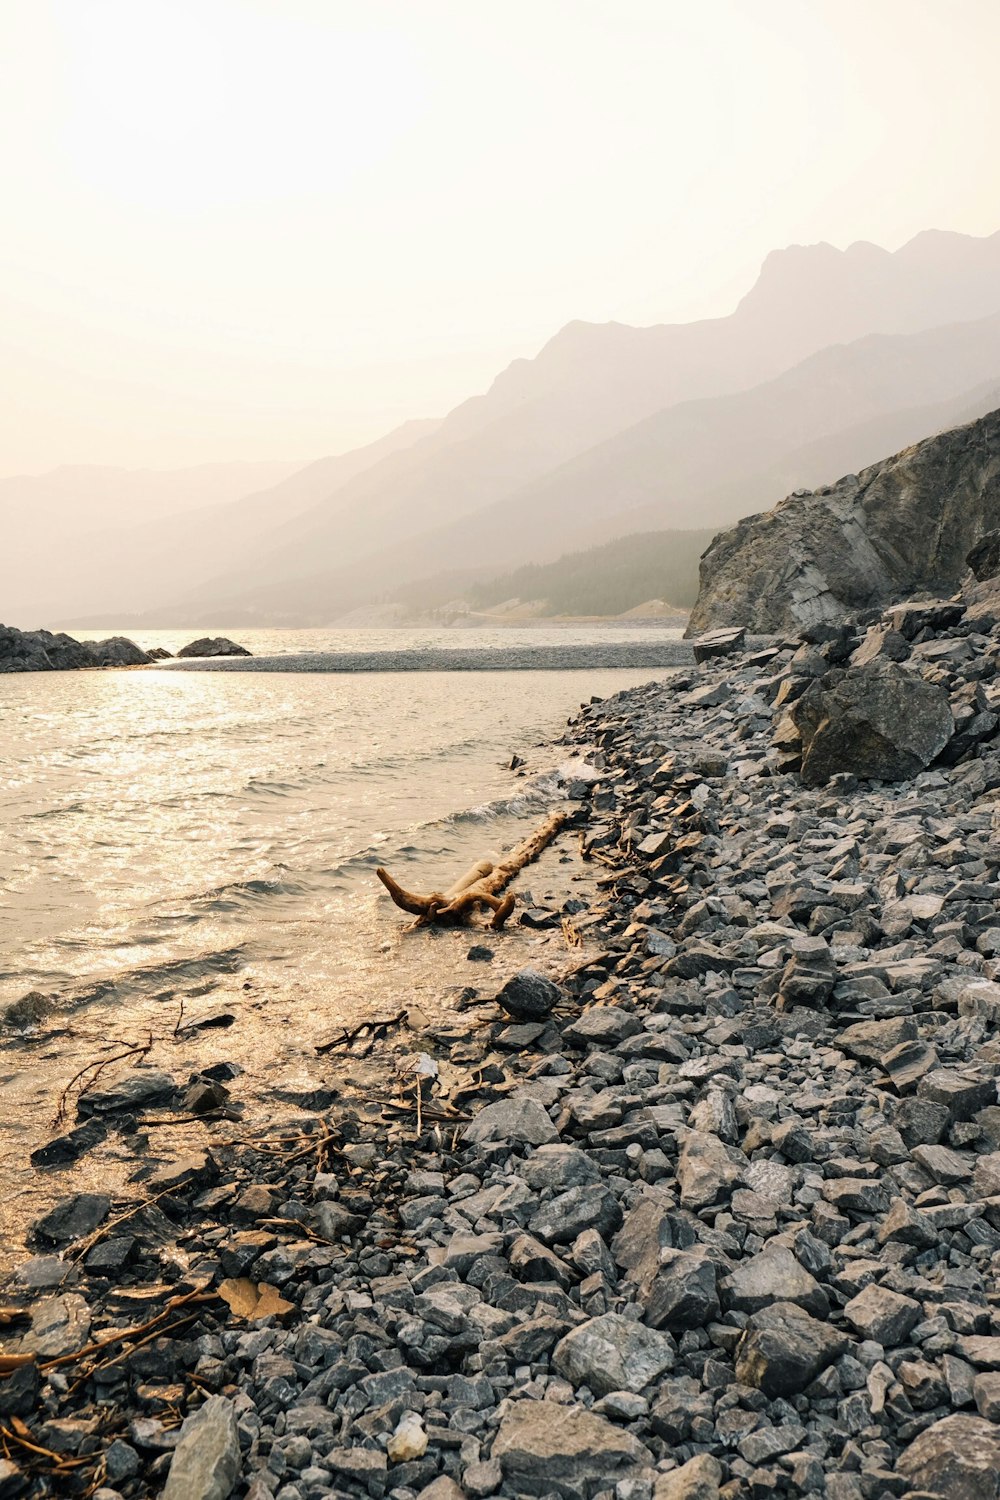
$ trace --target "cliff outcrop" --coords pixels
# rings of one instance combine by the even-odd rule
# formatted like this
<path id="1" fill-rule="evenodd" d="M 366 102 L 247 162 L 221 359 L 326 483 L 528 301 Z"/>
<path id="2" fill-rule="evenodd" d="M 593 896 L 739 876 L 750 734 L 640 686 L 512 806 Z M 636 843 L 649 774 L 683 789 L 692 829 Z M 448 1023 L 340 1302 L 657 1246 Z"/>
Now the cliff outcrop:
<path id="1" fill-rule="evenodd" d="M 699 594 L 687 634 L 738 625 L 759 633 L 793 632 L 824 624 L 836 624 L 854 614 L 922 594 L 945 595 L 955 591 L 967 570 L 969 550 L 1000 525 L 1000 410 L 932 437 L 834 484 L 812 492 L 797 491 L 768 512 L 752 516 L 716 537 L 701 559 Z"/>

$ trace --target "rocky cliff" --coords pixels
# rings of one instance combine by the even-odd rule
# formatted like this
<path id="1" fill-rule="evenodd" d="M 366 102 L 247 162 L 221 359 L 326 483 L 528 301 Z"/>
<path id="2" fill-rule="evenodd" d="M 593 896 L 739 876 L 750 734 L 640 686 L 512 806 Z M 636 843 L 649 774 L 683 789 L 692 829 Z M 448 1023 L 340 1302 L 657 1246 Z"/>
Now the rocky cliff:
<path id="1" fill-rule="evenodd" d="M 794 631 L 821 623 L 837 623 L 851 614 L 924 593 L 952 593 L 967 570 L 967 553 L 984 535 L 1000 526 L 1000 410 L 980 419 L 934 436 L 835 484 L 812 492 L 797 491 L 770 511 L 750 517 L 717 536 L 701 560 L 699 595 L 688 633 L 737 624 L 762 633 Z"/>

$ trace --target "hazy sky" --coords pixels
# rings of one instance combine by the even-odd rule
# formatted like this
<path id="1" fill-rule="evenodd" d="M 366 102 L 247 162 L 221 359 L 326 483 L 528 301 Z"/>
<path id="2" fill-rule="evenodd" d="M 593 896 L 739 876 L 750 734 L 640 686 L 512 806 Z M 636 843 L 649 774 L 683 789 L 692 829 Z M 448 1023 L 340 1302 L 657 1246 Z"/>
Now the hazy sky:
<path id="1" fill-rule="evenodd" d="M 0 0 L 0 182 L 0 475 L 74 462 L 169 466 L 220 458 L 312 458 L 369 440 L 408 416 L 435 415 L 484 386 L 512 356 L 532 353 L 568 319 L 670 322 L 729 312 L 769 249 L 792 242 L 873 240 L 893 249 L 927 226 L 985 234 L 1000 228 L 999 0 L 87 0 Z"/>

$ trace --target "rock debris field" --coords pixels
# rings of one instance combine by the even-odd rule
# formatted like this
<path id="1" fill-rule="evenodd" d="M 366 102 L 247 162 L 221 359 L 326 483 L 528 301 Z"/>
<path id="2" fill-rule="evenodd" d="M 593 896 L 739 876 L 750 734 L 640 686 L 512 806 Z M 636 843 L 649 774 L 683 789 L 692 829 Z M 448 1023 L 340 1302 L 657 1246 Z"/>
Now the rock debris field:
<path id="1" fill-rule="evenodd" d="M 417 1041 L 386 1023 L 366 1060 L 351 1043 L 330 1066 L 339 1099 L 283 1138 L 229 1144 L 218 1126 L 206 1151 L 156 1170 L 129 1205 L 91 1194 L 62 1203 L 35 1226 L 36 1253 L 7 1292 L 5 1354 L 30 1356 L 0 1382 L 1 1494 L 272 1500 L 546 1497 L 550 1500 L 764 1500 L 774 1494 L 852 1500 L 911 1495 L 980 1500 L 1000 1495 L 1000 1039 L 1000 936 L 999 615 L 946 601 L 716 659 L 584 709 L 566 734 L 590 759 L 596 778 L 579 798 L 582 853 L 600 870 L 601 900 L 562 912 L 588 944 L 559 986 L 527 971 Z M 142 1069 L 88 1100 L 124 1130 L 142 1131 Z M 366 1068 L 414 1054 L 413 1084 L 392 1109 L 373 1101 Z"/>

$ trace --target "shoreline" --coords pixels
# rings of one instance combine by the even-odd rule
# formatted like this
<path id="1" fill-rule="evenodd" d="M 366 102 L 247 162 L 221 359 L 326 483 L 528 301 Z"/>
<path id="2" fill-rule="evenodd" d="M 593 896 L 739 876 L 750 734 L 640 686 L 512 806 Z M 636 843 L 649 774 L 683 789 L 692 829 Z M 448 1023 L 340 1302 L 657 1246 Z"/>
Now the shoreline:
<path id="1" fill-rule="evenodd" d="M 569 1500 L 737 1500 L 780 1492 L 861 1500 L 916 1491 L 948 1496 L 941 1474 L 986 1484 L 1000 1459 L 996 1370 L 1000 1367 L 1000 1049 L 989 1037 L 999 1017 L 996 806 L 1000 778 L 996 750 L 891 786 L 845 778 L 815 789 L 773 771 L 771 702 L 801 671 L 790 647 L 705 665 L 584 708 L 563 740 L 587 749 L 597 769 L 582 846 L 607 900 L 577 922 L 601 950 L 566 968 L 555 1007 L 529 1019 L 476 1007 L 406 1043 L 399 1105 L 372 1097 L 372 1078 L 400 1060 L 393 1028 L 342 1058 L 337 1103 L 283 1138 L 213 1148 L 146 1179 L 147 1204 L 114 1223 L 110 1205 L 90 1205 L 82 1278 L 48 1300 L 45 1328 L 81 1326 L 80 1287 L 89 1294 L 87 1339 L 153 1319 L 146 1356 L 131 1333 L 113 1363 L 69 1353 L 40 1396 L 29 1372 L 0 1383 L 0 1399 L 53 1447 L 71 1414 L 97 1425 L 63 1437 L 104 1451 L 101 1500 L 158 1493 L 173 1463 L 175 1495 L 197 1500 L 192 1454 L 216 1452 L 233 1495 L 250 1500 L 316 1500 L 322 1495 L 431 1500 L 558 1494 Z M 60 1495 L 99 1470 L 94 1459 L 60 1476 Z M 270 1316 L 249 1322 L 261 1286 L 276 1289 Z M 146 1278 L 146 1298 L 122 1298 L 119 1282 Z"/>
<path id="2" fill-rule="evenodd" d="M 175 671 L 373 673 L 391 672 L 520 671 L 543 670 L 560 671 L 614 669 L 667 669 L 692 663 L 694 658 L 691 643 L 671 639 L 662 643 L 619 643 L 565 646 L 468 648 L 357 652 L 317 652 L 269 656 L 197 658 L 159 662 L 152 669 Z"/>

